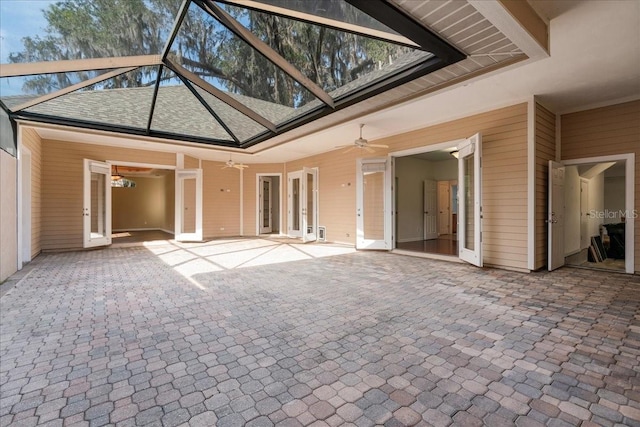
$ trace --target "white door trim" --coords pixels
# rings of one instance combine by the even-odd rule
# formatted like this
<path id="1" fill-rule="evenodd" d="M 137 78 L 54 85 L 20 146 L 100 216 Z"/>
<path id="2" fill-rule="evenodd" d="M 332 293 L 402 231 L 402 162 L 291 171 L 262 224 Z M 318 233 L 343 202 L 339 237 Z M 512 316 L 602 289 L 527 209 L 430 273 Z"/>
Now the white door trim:
<path id="1" fill-rule="evenodd" d="M 632 214 L 640 215 L 640 212 L 635 212 L 635 207 L 634 203 L 635 199 L 635 153 L 624 154 L 601 156 L 586 158 L 563 160 L 560 162 L 567 166 L 591 163 L 601 163 L 613 161 L 625 161 L 625 209 L 627 213 L 627 219 L 625 227 L 625 272 L 629 274 L 634 274 L 635 249 L 635 221 Z"/>

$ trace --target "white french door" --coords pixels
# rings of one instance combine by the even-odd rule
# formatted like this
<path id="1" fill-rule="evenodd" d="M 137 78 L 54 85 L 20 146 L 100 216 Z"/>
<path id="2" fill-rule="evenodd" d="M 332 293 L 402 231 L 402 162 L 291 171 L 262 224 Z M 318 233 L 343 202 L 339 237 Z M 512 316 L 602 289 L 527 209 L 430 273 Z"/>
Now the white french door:
<path id="1" fill-rule="evenodd" d="M 302 238 L 305 242 L 317 240 L 318 219 L 318 188 L 317 169 L 307 168 L 302 168 L 304 170 L 288 173 L 288 233 L 290 237 L 295 237 Z"/>
<path id="2" fill-rule="evenodd" d="M 436 239 L 438 237 L 437 222 L 437 182 L 434 180 L 424 180 L 424 197 L 423 201 L 424 215 L 424 240 Z"/>
<path id="3" fill-rule="evenodd" d="M 263 234 L 271 233 L 273 230 L 273 205 L 272 207 L 273 199 L 272 185 L 273 186 L 272 178 L 268 177 L 259 177 L 259 207 L 260 229 L 260 233 Z"/>
<path id="4" fill-rule="evenodd" d="M 564 236 L 564 196 L 565 168 L 563 164 L 549 160 L 549 189 L 548 212 L 547 224 L 548 226 L 548 270 L 551 271 L 557 269 L 565 264 Z"/>
<path id="5" fill-rule="evenodd" d="M 458 241 L 459 249 L 459 258 L 474 265 L 482 267 L 483 263 L 482 252 L 482 214 L 481 193 L 482 185 L 481 154 L 482 142 L 480 133 L 465 140 L 458 148 L 458 169 L 459 177 L 458 181 L 459 201 L 458 209 L 459 215 Z"/>
<path id="6" fill-rule="evenodd" d="M 370 159 L 357 159 L 356 191 L 356 249 L 373 249 L 392 250 L 392 217 L 391 180 L 392 158 L 372 158 Z"/>
<path id="7" fill-rule="evenodd" d="M 96 161 L 88 159 L 84 159 L 83 210 L 83 247 L 87 248 L 92 247 L 111 245 L 111 167 L 108 163 Z"/>
<path id="8" fill-rule="evenodd" d="M 176 171 L 175 199 L 175 239 L 178 241 L 199 241 L 203 240 L 202 214 L 202 169 L 184 169 Z"/>

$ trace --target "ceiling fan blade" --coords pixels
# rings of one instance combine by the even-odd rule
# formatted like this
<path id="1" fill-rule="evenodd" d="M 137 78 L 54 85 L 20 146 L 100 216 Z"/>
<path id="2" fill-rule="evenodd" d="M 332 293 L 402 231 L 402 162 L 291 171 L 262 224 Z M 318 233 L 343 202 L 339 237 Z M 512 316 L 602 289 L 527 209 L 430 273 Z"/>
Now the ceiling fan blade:
<path id="1" fill-rule="evenodd" d="M 389 146 L 384 144 L 367 144 L 368 147 L 381 148 L 389 148 Z"/>
<path id="2" fill-rule="evenodd" d="M 365 146 L 363 147 L 367 152 L 372 153 L 376 152 L 374 151 L 376 150 L 370 147 L 372 146 Z"/>
<path id="3" fill-rule="evenodd" d="M 249 167 L 248 165 L 240 164 L 236 164 L 232 167 L 239 169 L 240 170 L 242 170 Z"/>
<path id="4" fill-rule="evenodd" d="M 347 149 L 342 152 L 344 153 L 348 153 L 352 151 L 357 148 L 358 148 L 357 146 L 353 145 L 349 145 L 345 146 L 342 147 L 350 147 L 348 148 Z"/>

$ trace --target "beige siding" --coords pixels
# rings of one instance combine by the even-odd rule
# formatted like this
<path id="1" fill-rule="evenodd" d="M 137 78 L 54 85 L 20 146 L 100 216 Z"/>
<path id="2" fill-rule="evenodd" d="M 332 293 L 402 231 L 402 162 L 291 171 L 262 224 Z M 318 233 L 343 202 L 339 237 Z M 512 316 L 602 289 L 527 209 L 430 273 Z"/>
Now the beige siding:
<path id="1" fill-rule="evenodd" d="M 265 174 L 276 175 L 281 174 L 283 192 L 280 195 L 280 216 L 284 215 L 283 220 L 283 228 L 286 223 L 286 195 L 284 181 L 286 177 L 283 164 L 251 164 L 248 168 L 243 170 L 243 204 L 244 208 L 243 221 L 243 235 L 248 236 L 252 236 L 256 235 L 256 218 L 257 210 L 256 206 L 257 200 L 257 174 Z M 280 231 L 284 234 L 286 229 Z"/>
<path id="2" fill-rule="evenodd" d="M 16 179 L 17 175 L 17 162 L 15 158 L 4 151 L 0 149 L 0 243 L 0 283 L 17 271 L 17 213 L 16 198 L 17 184 Z"/>
<path id="3" fill-rule="evenodd" d="M 193 157 L 186 155 L 184 157 L 184 168 L 187 169 L 194 169 L 199 168 L 200 164 L 200 162 L 198 158 Z"/>
<path id="4" fill-rule="evenodd" d="M 318 194 L 319 212 L 318 225 L 326 227 L 326 237 L 328 241 L 355 244 L 356 220 L 356 158 L 363 155 L 357 149 L 345 154 L 344 148 L 327 153 L 291 162 L 286 164 L 283 186 L 283 198 L 285 203 L 283 211 L 283 234 L 288 231 L 286 203 L 287 199 L 287 173 L 301 170 L 303 167 L 318 168 Z"/>
<path id="5" fill-rule="evenodd" d="M 527 104 L 521 104 L 374 141 L 389 146 L 388 152 L 392 152 L 435 144 L 468 137 L 478 132 L 483 136 L 483 189 L 484 228 L 483 237 L 484 260 L 485 264 L 520 269 L 527 269 Z M 327 227 L 327 240 L 355 244 L 355 190 L 356 158 L 362 156 L 368 157 L 383 156 L 388 153 L 382 149 L 371 155 L 354 150 L 345 154 L 343 149 L 285 164 L 287 172 L 299 170 L 303 167 L 319 167 L 319 195 L 320 213 L 319 224 Z"/>
<path id="6" fill-rule="evenodd" d="M 547 262 L 547 225 L 545 221 L 547 216 L 548 202 L 548 166 L 549 160 L 555 160 L 556 152 L 556 122 L 555 115 L 536 102 L 535 117 L 535 207 L 535 269 L 539 269 L 545 266 Z"/>
<path id="7" fill-rule="evenodd" d="M 221 162 L 202 161 L 203 175 L 203 234 L 205 238 L 240 236 L 240 171 L 235 168 L 222 168 L 225 164 Z"/>
<path id="8" fill-rule="evenodd" d="M 42 189 L 42 211 L 46 213 L 42 219 L 42 250 L 49 250 L 75 248 L 81 248 L 83 244 L 82 234 L 83 230 L 82 212 L 83 206 L 83 159 L 124 161 L 168 165 L 175 166 L 175 154 L 104 146 L 88 144 L 43 140 L 42 145 L 43 164 L 42 173 L 43 182 Z"/>
<path id="9" fill-rule="evenodd" d="M 635 153 L 635 210 L 640 213 L 640 100 L 606 107 L 568 114 L 561 116 L 561 156 L 562 160 L 630 153 Z M 640 218 L 635 219 L 635 271 L 640 273 Z"/>
<path id="10" fill-rule="evenodd" d="M 22 128 L 22 144 L 31 151 L 31 156 L 31 249 L 31 253 L 32 259 L 41 252 L 42 216 L 42 145 L 40 137 L 33 128 Z"/>

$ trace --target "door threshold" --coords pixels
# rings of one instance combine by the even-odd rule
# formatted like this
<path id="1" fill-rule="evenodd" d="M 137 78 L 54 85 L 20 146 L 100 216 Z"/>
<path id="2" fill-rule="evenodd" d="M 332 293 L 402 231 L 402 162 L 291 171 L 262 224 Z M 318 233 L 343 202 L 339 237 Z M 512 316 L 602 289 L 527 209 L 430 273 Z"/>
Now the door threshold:
<path id="1" fill-rule="evenodd" d="M 414 251 L 399 249 L 393 249 L 390 253 L 401 255 L 417 257 L 437 260 L 453 262 L 460 263 L 464 263 L 460 258 L 454 255 L 447 255 L 431 253 L 422 252 Z"/>

